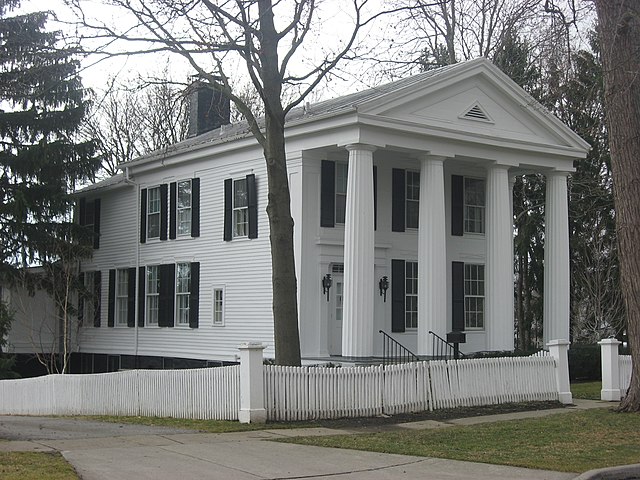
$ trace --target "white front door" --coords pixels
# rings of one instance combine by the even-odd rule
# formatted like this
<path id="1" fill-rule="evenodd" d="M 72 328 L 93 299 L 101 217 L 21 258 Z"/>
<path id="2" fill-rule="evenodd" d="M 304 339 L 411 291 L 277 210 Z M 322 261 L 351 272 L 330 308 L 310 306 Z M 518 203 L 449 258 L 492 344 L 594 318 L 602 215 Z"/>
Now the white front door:
<path id="1" fill-rule="evenodd" d="M 332 286 L 330 290 L 329 315 L 328 323 L 329 325 L 329 355 L 341 355 L 342 351 L 342 335 L 343 313 L 343 293 L 344 289 L 343 276 L 342 272 L 336 273 L 337 268 L 334 268 L 332 275 Z"/>

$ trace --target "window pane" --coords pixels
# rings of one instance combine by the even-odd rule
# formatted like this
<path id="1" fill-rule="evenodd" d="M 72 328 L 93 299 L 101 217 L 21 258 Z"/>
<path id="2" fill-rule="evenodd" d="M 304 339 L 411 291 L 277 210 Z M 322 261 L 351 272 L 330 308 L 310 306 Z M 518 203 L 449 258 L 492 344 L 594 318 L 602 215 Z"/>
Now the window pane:
<path id="1" fill-rule="evenodd" d="M 246 179 L 243 179 L 234 181 L 234 208 L 240 208 L 248 206 L 247 193 L 247 186 Z"/>
<path id="2" fill-rule="evenodd" d="M 177 187 L 177 206 L 179 209 L 183 208 L 187 208 L 191 207 L 191 180 L 184 181 L 178 182 Z"/>
<path id="3" fill-rule="evenodd" d="M 160 236 L 160 214 L 158 213 L 156 214 L 149 214 L 147 221 L 147 238 L 156 238 Z"/>
<path id="4" fill-rule="evenodd" d="M 336 165 L 336 194 L 346 194 L 347 190 L 348 168 L 348 163 L 337 162 Z"/>
<path id="5" fill-rule="evenodd" d="M 419 222 L 419 202 L 415 201 L 406 201 L 406 228 L 418 228 Z"/>
<path id="6" fill-rule="evenodd" d="M 223 320 L 223 289 L 214 289 L 214 309 L 213 324 L 222 324 Z"/>
<path id="7" fill-rule="evenodd" d="M 160 211 L 160 206 L 161 202 L 160 197 L 160 188 L 158 187 L 148 189 L 148 205 L 147 212 L 148 214 L 159 213 Z"/>
<path id="8" fill-rule="evenodd" d="M 178 209 L 178 235 L 187 235 L 191 233 L 191 208 L 184 209 Z"/>
<path id="9" fill-rule="evenodd" d="M 338 224 L 345 224 L 346 208 L 346 195 L 342 194 L 336 194 L 336 211 L 335 213 L 336 217 L 335 222 Z"/>
<path id="10" fill-rule="evenodd" d="M 176 291 L 179 293 L 190 293 L 190 263 L 178 263 L 176 268 L 177 274 Z"/>
<path id="11" fill-rule="evenodd" d="M 247 236 L 248 232 L 248 209 L 245 208 L 241 209 L 234 210 L 234 236 Z"/>

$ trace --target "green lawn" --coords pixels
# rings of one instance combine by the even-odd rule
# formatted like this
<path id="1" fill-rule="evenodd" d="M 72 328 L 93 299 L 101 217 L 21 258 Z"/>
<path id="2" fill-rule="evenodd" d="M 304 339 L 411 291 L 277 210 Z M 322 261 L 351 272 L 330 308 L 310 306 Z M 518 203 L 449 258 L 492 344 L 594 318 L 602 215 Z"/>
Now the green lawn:
<path id="1" fill-rule="evenodd" d="M 620 414 L 607 409 L 594 409 L 550 416 L 545 418 L 530 419 L 469 426 L 457 426 L 435 430 L 399 431 L 362 435 L 345 435 L 326 437 L 304 437 L 285 440 L 291 443 L 433 457 L 571 472 L 583 472 L 591 469 L 639 462 L 640 456 L 640 414 Z"/>
<path id="2" fill-rule="evenodd" d="M 585 399 L 600 400 L 602 385 L 600 381 L 592 382 L 571 383 L 571 390 L 573 398 L 580 399 Z"/>
<path id="3" fill-rule="evenodd" d="M 39 480 L 43 479 L 52 480 L 78 480 L 79 478 L 72 467 L 68 464 L 60 454 L 54 453 L 14 452 L 0 452 L 0 478 L 4 480 Z"/>

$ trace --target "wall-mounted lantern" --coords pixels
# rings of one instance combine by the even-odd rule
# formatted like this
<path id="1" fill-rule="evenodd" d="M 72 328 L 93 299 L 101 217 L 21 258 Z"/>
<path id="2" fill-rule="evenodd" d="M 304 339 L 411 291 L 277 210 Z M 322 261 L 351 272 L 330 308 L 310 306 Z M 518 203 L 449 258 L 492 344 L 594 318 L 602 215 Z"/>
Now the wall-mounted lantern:
<path id="1" fill-rule="evenodd" d="M 327 273 L 322 279 L 322 284 L 323 292 L 327 297 L 327 301 L 329 301 L 329 292 L 332 285 L 332 279 L 331 274 Z"/>
<path id="2" fill-rule="evenodd" d="M 386 302 L 386 297 L 387 291 L 389 287 L 389 281 L 387 276 L 383 276 L 379 281 L 379 291 L 381 296 L 383 296 L 383 301 Z"/>

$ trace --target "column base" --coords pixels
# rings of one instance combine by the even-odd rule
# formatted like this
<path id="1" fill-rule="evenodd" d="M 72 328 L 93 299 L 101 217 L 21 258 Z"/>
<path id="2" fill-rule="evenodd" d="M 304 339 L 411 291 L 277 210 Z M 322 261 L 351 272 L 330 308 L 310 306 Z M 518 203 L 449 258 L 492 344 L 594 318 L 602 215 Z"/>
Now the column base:
<path id="1" fill-rule="evenodd" d="M 266 411 L 263 407 L 263 409 L 240 409 L 238 414 L 238 418 L 240 423 L 266 423 Z"/>
<path id="2" fill-rule="evenodd" d="M 561 404 L 571 404 L 573 403 L 572 394 L 571 392 L 560 392 L 558 398 Z"/>
<path id="3" fill-rule="evenodd" d="M 602 389 L 601 392 L 601 400 L 604 401 L 620 401 L 621 399 L 621 393 L 620 389 Z"/>

